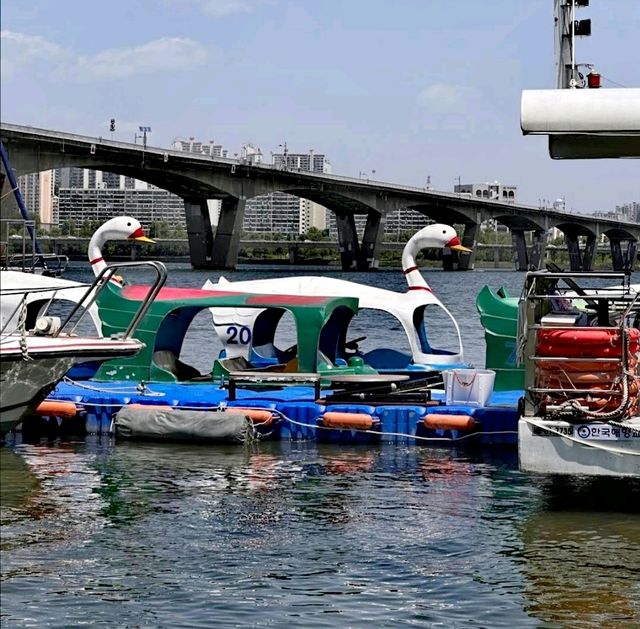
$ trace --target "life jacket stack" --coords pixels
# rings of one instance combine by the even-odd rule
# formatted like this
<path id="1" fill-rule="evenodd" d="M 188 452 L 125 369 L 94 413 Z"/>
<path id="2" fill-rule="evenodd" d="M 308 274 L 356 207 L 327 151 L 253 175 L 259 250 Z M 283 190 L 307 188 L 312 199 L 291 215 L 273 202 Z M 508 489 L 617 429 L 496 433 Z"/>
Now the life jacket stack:
<path id="1" fill-rule="evenodd" d="M 543 399 L 543 405 L 559 405 L 572 399 L 590 411 L 606 413 L 616 410 L 621 404 L 623 393 L 623 378 L 627 379 L 630 403 L 625 411 L 624 416 L 633 416 L 638 414 L 640 379 L 638 364 L 640 348 L 640 329 L 628 328 L 623 332 L 618 328 L 599 328 L 577 327 L 573 328 L 542 328 L 537 331 L 536 362 L 535 384 L 537 388 L 573 390 L 577 392 L 548 392 Z M 627 349 L 627 374 L 621 360 L 625 345 Z M 567 360 L 543 360 L 547 358 L 564 358 Z M 627 335 L 628 340 L 623 339 L 623 334 Z"/>

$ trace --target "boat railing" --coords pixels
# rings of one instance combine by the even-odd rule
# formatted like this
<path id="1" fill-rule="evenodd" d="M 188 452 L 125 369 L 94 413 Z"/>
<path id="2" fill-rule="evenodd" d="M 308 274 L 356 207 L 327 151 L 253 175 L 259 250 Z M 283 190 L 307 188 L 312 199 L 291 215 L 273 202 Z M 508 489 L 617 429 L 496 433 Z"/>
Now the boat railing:
<path id="1" fill-rule="evenodd" d="M 75 315 L 81 307 L 87 311 L 96 301 L 101 292 L 112 282 L 119 283 L 118 276 L 121 269 L 148 267 L 155 271 L 155 278 L 125 331 L 116 335 L 120 338 L 127 339 L 131 337 L 146 314 L 167 279 L 167 270 L 163 263 L 156 261 L 135 261 L 110 264 L 99 273 L 80 301 L 71 310 L 61 325 L 61 329 L 71 322 Z M 74 332 L 80 320 L 80 317 L 71 328 L 70 333 Z"/>
<path id="2" fill-rule="evenodd" d="M 620 286 L 603 288 L 592 287 L 582 288 L 571 282 L 577 274 L 544 271 L 528 273 L 523 294 L 526 322 L 521 330 L 521 341 L 527 349 L 525 356 L 529 366 L 526 371 L 526 391 L 536 406 L 544 400 L 569 400 L 590 399 L 594 396 L 617 399 L 627 395 L 620 382 L 626 378 L 629 359 L 627 353 L 629 328 L 637 327 L 639 295 L 630 285 L 630 272 L 581 273 L 578 277 L 614 281 Z M 588 330 L 593 333 L 618 330 L 620 334 L 620 352 L 616 355 L 604 356 L 595 349 L 592 356 L 570 351 L 563 352 L 560 344 L 554 356 L 539 355 L 538 338 L 542 330 Z M 576 377 L 573 371 L 585 371 L 591 365 L 596 379 L 592 382 Z M 557 280 L 567 280 L 567 290 L 557 288 Z M 599 369 L 613 375 L 598 379 Z M 587 303 L 587 309 L 577 308 L 576 302 Z M 560 308 L 557 300 L 564 301 Z M 630 324 L 634 315 L 636 323 Z M 545 322 L 545 316 L 551 317 Z"/>
<path id="3" fill-rule="evenodd" d="M 121 262 L 108 265 L 99 273 L 91 284 L 78 285 L 77 288 L 86 290 L 80 298 L 74 301 L 74 305 L 65 317 L 44 333 L 51 337 L 57 337 L 62 334 L 73 335 L 82 321 L 95 303 L 100 294 L 112 283 L 119 283 L 119 272 L 125 269 L 146 267 L 154 270 L 155 276 L 146 295 L 141 301 L 126 330 L 114 336 L 123 340 L 131 338 L 167 279 L 167 270 L 163 263 L 156 261 L 135 261 L 133 262 Z M 47 312 L 60 292 L 70 287 L 53 287 L 49 288 L 35 287 L 31 289 L 15 289 L 14 293 L 22 294 L 22 298 L 4 324 L 0 331 L 3 335 L 8 325 L 17 318 L 23 321 L 26 314 L 29 295 L 34 293 L 41 294 L 50 292 L 51 294 L 39 318 L 46 322 Z M 13 291 L 2 291 L 8 295 Z"/>
<path id="4" fill-rule="evenodd" d="M 22 272 L 41 274 L 48 276 L 59 277 L 63 275 L 69 261 L 66 255 L 54 253 L 43 253 L 38 251 L 36 245 L 35 229 L 36 225 L 35 221 L 16 219 L 0 219 L 0 233 L 2 237 L 0 241 L 0 270 L 16 270 Z"/>

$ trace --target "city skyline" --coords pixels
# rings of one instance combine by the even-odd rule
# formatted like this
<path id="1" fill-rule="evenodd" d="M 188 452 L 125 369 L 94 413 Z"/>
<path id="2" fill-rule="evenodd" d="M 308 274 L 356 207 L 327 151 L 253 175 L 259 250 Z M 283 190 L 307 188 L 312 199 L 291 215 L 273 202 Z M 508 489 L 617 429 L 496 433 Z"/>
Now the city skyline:
<path id="1" fill-rule="evenodd" d="M 212 139 L 232 152 L 248 142 L 272 151 L 285 142 L 296 154 L 312 150 L 331 156 L 334 173 L 355 176 L 376 173 L 377 180 L 422 187 L 429 177 L 433 188 L 451 192 L 458 177 L 467 182 L 497 181 L 518 185 L 521 202 L 533 205 L 541 198 L 566 200 L 567 208 L 583 212 L 605 211 L 640 198 L 637 162 L 626 160 L 551 161 L 544 138 L 522 137 L 519 126 L 519 104 L 521 89 L 554 87 L 553 0 L 477 2 L 461 1 L 452 12 L 450 2 L 388 2 L 356 0 L 336 6 L 330 3 L 247 0 L 165 0 L 155 3 L 114 0 L 96 23 L 78 0 L 67 1 L 63 12 L 57 3 L 35 0 L 26 7 L 16 0 L 2 2 L 2 116 L 5 121 L 110 138 L 110 119 L 117 120 L 113 138 L 131 142 L 140 125 L 150 126 L 149 144 L 169 147 L 179 134 Z M 592 20 L 593 36 L 578 41 L 578 62 L 596 64 L 605 87 L 640 85 L 640 67 L 625 62 L 640 14 L 640 2 L 619 0 L 614 9 L 602 0 L 593 0 L 580 14 Z"/>

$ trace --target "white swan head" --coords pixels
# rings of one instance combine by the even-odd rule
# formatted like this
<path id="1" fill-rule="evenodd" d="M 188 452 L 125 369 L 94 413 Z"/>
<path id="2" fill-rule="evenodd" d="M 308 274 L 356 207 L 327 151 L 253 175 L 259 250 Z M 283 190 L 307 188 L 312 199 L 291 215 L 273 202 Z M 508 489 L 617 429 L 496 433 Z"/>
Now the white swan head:
<path id="1" fill-rule="evenodd" d="M 119 216 L 106 221 L 93 235 L 92 240 L 100 241 L 102 243 L 113 240 L 127 240 L 141 242 L 153 243 L 154 241 L 146 237 L 140 223 L 137 219 L 126 216 Z"/>
<path id="2" fill-rule="evenodd" d="M 131 217 L 125 216 L 115 217 L 107 221 L 99 228 L 94 233 L 89 243 L 88 250 L 88 255 L 90 263 L 96 276 L 103 270 L 106 264 L 103 258 L 102 247 L 106 242 L 114 240 L 150 243 L 155 243 L 150 238 L 146 237 L 139 221 Z"/>
<path id="3" fill-rule="evenodd" d="M 470 253 L 470 249 L 462 245 L 454 228 L 448 225 L 440 224 L 433 224 L 425 227 L 412 236 L 405 247 L 405 251 L 408 251 L 415 257 L 422 249 L 433 248 L 441 249 L 446 247 L 455 250 Z"/>
<path id="4" fill-rule="evenodd" d="M 423 228 L 411 237 L 404 248 L 402 256 L 402 266 L 410 288 L 428 288 L 428 285 L 417 267 L 416 261 L 416 257 L 419 252 L 424 249 L 431 248 L 441 249 L 445 247 L 454 250 L 466 253 L 471 253 L 470 249 L 462 245 L 454 228 L 448 225 L 440 224 L 432 224 Z"/>

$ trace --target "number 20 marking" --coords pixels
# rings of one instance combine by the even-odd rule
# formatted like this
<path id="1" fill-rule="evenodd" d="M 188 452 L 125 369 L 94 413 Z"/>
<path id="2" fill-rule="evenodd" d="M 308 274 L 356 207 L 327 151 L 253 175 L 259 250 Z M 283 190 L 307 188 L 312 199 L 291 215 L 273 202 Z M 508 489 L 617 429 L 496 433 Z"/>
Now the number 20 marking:
<path id="1" fill-rule="evenodd" d="M 246 345 L 250 344 L 251 340 L 251 329 L 246 326 L 240 326 L 239 328 L 236 326 L 229 326 L 226 331 L 229 336 L 227 343 L 230 344 L 237 344 Z"/>

